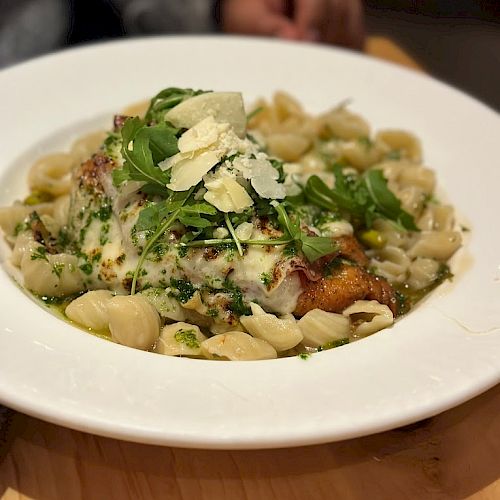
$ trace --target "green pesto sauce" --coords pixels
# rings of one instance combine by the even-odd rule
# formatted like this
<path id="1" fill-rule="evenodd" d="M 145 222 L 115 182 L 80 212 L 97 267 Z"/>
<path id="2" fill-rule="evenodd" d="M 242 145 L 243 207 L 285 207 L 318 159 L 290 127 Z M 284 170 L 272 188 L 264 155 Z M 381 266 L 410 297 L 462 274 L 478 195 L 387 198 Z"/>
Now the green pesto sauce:
<path id="1" fill-rule="evenodd" d="M 397 315 L 401 316 L 408 313 L 416 304 L 436 288 L 446 280 L 452 280 L 453 274 L 450 270 L 449 266 L 445 264 L 440 264 L 437 277 L 435 281 L 431 285 L 420 290 L 411 290 L 406 284 L 398 285 L 394 285 L 398 302 L 398 311 Z"/>
<path id="2" fill-rule="evenodd" d="M 65 311 L 66 307 L 81 294 L 67 296 L 69 297 L 56 297 L 38 296 L 33 294 L 29 294 L 38 302 L 44 306 L 53 314 L 67 323 L 81 330 L 103 339 L 110 341 L 112 341 L 111 335 L 109 331 L 97 331 L 90 328 L 86 328 L 71 320 L 66 316 Z"/>

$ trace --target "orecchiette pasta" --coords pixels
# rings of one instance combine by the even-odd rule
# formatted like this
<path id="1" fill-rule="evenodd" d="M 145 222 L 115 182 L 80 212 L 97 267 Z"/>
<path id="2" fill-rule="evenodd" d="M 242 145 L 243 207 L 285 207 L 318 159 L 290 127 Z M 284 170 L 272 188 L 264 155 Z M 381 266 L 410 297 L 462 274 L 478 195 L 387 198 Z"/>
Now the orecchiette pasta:
<path id="1" fill-rule="evenodd" d="M 0 226 L 7 236 L 14 235 L 17 226 L 24 221 L 32 212 L 36 211 L 38 215 L 52 214 L 54 208 L 52 203 L 46 203 L 30 206 L 19 203 L 15 203 L 9 207 L 0 207 Z"/>
<path id="2" fill-rule="evenodd" d="M 453 230 L 454 224 L 454 209 L 449 205 L 443 205 L 429 204 L 424 211 L 419 219 L 417 224 L 420 229 L 425 231 L 449 231 Z"/>
<path id="3" fill-rule="evenodd" d="M 108 329 L 109 323 L 108 304 L 114 295 L 111 291 L 105 290 L 96 290 L 87 292 L 74 300 L 66 307 L 65 312 L 66 316 L 71 320 L 82 326 L 89 328 L 95 331 L 104 331 Z"/>
<path id="4" fill-rule="evenodd" d="M 389 307 L 376 301 L 359 300 L 347 308 L 343 311 L 343 315 L 350 318 L 351 323 L 353 327 L 353 338 L 360 338 L 368 336 L 393 324 L 394 320 L 394 316 Z"/>
<path id="5" fill-rule="evenodd" d="M 53 296 L 58 297 L 70 295 L 84 290 L 84 285 L 81 273 L 78 267 L 78 260 L 76 256 L 68 254 L 47 254 L 41 250 L 42 246 L 38 244 L 32 246 L 29 251 L 25 252 L 21 260 L 20 268 L 24 279 L 24 286 L 36 294 L 43 296 Z"/>
<path id="6" fill-rule="evenodd" d="M 372 265 L 376 268 L 377 274 L 383 276 L 391 282 L 396 283 L 402 283 L 406 280 L 407 274 L 411 261 L 405 251 L 400 248 L 393 246 L 386 246 L 382 249 L 374 252 L 376 259 L 372 260 Z"/>
<path id="7" fill-rule="evenodd" d="M 208 338 L 202 334 L 198 326 L 182 322 L 166 325 L 162 330 L 155 349 L 160 354 L 175 356 L 200 356 L 202 353 L 202 343 Z"/>
<path id="8" fill-rule="evenodd" d="M 418 257 L 409 265 L 409 270 L 408 285 L 415 290 L 420 290 L 433 284 L 438 276 L 439 268 L 439 264 L 436 260 L 428 258 Z"/>
<path id="9" fill-rule="evenodd" d="M 245 329 L 254 337 L 262 339 L 266 341 L 274 347 L 278 352 L 287 350 L 292 348 L 299 344 L 302 340 L 303 336 L 293 316 L 287 315 L 280 318 L 272 314 L 266 313 L 261 307 L 251 302 L 252 316 L 242 316 L 240 320 Z"/>
<path id="10" fill-rule="evenodd" d="M 357 139 L 360 137 L 368 137 L 370 134 L 370 128 L 367 122 L 360 116 L 351 112 L 346 107 L 342 106 L 334 109 L 321 117 L 321 120 L 328 132 L 335 137 L 345 140 Z"/>
<path id="11" fill-rule="evenodd" d="M 390 150 L 397 151 L 403 156 L 415 162 L 420 162 L 422 159 L 422 150 L 420 140 L 413 134 L 409 132 L 401 130 L 381 130 L 376 135 L 376 139 L 386 144 Z"/>
<path id="12" fill-rule="evenodd" d="M 243 361 L 272 359 L 277 357 L 277 352 L 270 343 L 242 332 L 236 331 L 216 335 L 202 342 L 201 346 L 203 354 L 210 359 L 226 359 L 234 361 Z"/>
<path id="13" fill-rule="evenodd" d="M 350 333 L 350 323 L 348 318 L 341 314 L 331 313 L 319 309 L 315 309 L 305 314 L 297 323 L 304 337 L 302 343 L 308 347 L 318 347 L 333 341 L 348 338 Z"/>
<path id="14" fill-rule="evenodd" d="M 408 255 L 413 258 L 420 257 L 432 258 L 441 261 L 446 261 L 452 256 L 461 245 L 462 240 L 460 232 L 454 231 L 441 231 L 437 232 L 433 231 L 421 231 L 418 235 L 415 243 L 408 251 Z"/>
<path id="15" fill-rule="evenodd" d="M 40 191 L 48 193 L 55 196 L 59 196 L 70 192 L 70 173 L 74 162 L 73 155 L 66 153 L 58 153 L 49 155 L 39 159 L 31 168 L 28 177 L 29 188 L 34 191 Z"/>
<path id="16" fill-rule="evenodd" d="M 155 308 L 143 297 L 134 295 L 135 296 L 115 296 L 108 302 L 107 306 L 109 318 L 109 327 L 113 340 L 119 343 L 127 346 L 145 350 L 151 348 L 157 340 L 160 334 L 160 321 L 159 316 Z"/>

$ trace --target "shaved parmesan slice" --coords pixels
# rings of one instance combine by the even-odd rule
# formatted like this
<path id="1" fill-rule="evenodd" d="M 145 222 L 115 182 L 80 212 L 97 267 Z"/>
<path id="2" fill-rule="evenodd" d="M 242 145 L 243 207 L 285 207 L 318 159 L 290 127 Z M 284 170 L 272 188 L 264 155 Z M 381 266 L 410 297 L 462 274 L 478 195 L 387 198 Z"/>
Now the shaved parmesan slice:
<path id="1" fill-rule="evenodd" d="M 166 186 L 174 191 L 184 191 L 194 186 L 199 183 L 204 175 L 208 173 L 210 169 L 218 163 L 220 159 L 219 155 L 213 151 L 206 151 L 196 156 L 182 160 L 175 164 L 172 168 L 171 182 Z"/>
<path id="2" fill-rule="evenodd" d="M 226 123 L 217 123 L 211 115 L 207 117 L 188 130 L 178 139 L 178 148 L 181 153 L 186 153 L 207 148 L 219 140 L 220 135 L 228 130 L 230 126 Z"/>
<path id="3" fill-rule="evenodd" d="M 242 173 L 244 179 L 250 179 L 252 186 L 260 197 L 268 199 L 283 199 L 286 195 L 286 190 L 284 185 L 278 182 L 279 174 L 278 170 L 272 166 L 271 162 L 266 159 L 236 158 L 232 165 Z"/>
<path id="4" fill-rule="evenodd" d="M 224 177 L 205 182 L 205 187 L 207 188 L 207 192 L 204 196 L 205 200 L 213 205 L 219 210 L 226 213 L 231 212 L 240 213 L 247 208 L 253 205 L 253 201 L 246 191 L 234 178 L 228 177 Z"/>
<path id="5" fill-rule="evenodd" d="M 246 222 L 242 223 L 236 227 L 235 232 L 236 236 L 241 240 L 247 240 L 251 238 L 253 231 L 254 227 L 252 223 Z"/>
<path id="6" fill-rule="evenodd" d="M 240 93 L 230 92 L 211 92 L 192 97 L 182 102 L 168 111 L 164 118 L 178 128 L 191 128 L 205 118 L 209 116 L 213 117 L 216 122 L 223 123 L 229 123 L 240 138 L 244 138 L 246 133 L 246 116 L 242 97 Z"/>

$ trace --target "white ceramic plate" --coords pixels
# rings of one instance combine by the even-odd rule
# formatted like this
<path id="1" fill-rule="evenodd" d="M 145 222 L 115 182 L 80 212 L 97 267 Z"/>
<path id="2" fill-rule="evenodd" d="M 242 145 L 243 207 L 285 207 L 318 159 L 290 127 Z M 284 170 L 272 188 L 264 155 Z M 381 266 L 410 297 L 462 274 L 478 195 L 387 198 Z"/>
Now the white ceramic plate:
<path id="1" fill-rule="evenodd" d="M 258 362 L 215 362 L 165 357 L 112 344 L 69 326 L 39 306 L 15 286 L 3 268 L 0 272 L 0 401 L 21 411 L 76 429 L 134 441 L 188 447 L 219 448 L 259 448 L 295 446 L 343 439 L 385 430 L 430 416 L 461 403 L 500 381 L 500 242 L 497 219 L 500 213 L 498 149 L 500 119 L 497 114 L 467 96 L 428 77 L 349 52 L 317 46 L 239 38 L 175 37 L 135 40 L 93 46 L 52 55 L 0 72 L 1 145 L 0 206 L 26 193 L 25 176 L 29 165 L 38 154 L 67 147 L 76 135 L 109 123 L 113 113 L 168 86 L 241 91 L 249 102 L 283 88 L 299 98 L 311 112 L 321 111 L 348 97 L 353 99 L 352 109 L 362 113 L 374 127 L 402 127 L 416 132 L 423 141 L 427 163 L 437 171 L 439 183 L 472 230 L 464 249 L 454 258 L 455 281 L 442 287 L 395 326 L 357 343 L 315 355 L 305 361 L 297 358 Z"/>

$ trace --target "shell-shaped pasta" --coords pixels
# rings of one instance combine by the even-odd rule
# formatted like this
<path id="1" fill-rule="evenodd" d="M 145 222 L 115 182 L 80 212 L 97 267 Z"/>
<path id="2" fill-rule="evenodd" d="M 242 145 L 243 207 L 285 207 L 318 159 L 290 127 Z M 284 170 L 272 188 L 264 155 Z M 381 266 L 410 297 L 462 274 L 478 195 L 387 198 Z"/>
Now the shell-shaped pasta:
<path id="1" fill-rule="evenodd" d="M 40 191 L 49 193 L 55 196 L 59 196 L 66 194 L 70 191 L 70 172 L 73 165 L 73 155 L 66 153 L 58 153 L 41 157 L 31 168 L 28 175 L 28 182 L 29 186 L 32 191 Z"/>
<path id="2" fill-rule="evenodd" d="M 441 205 L 429 204 L 419 219 L 417 225 L 421 230 L 438 231 L 449 231 L 453 229 L 455 223 L 453 206 L 448 205 Z"/>
<path id="3" fill-rule="evenodd" d="M 353 140 L 342 144 L 340 149 L 342 156 L 345 157 L 350 164 L 360 169 L 364 170 L 378 162 L 382 157 L 386 151 L 383 145 L 359 140 Z"/>
<path id="4" fill-rule="evenodd" d="M 300 164 L 302 167 L 301 171 L 305 173 L 313 173 L 322 172 L 326 169 L 326 164 L 324 160 L 317 152 L 311 151 L 302 156 L 300 160 Z"/>
<path id="5" fill-rule="evenodd" d="M 277 357 L 277 352 L 268 342 L 251 336 L 243 332 L 236 331 L 234 332 L 229 332 L 214 336 L 204 341 L 201 346 L 203 354 L 210 359 L 225 359 L 233 361 L 243 361 L 273 359 Z"/>
<path id="6" fill-rule="evenodd" d="M 411 260 L 403 249 L 392 246 L 386 246 L 385 248 L 375 251 L 376 259 L 371 262 L 376 269 L 376 273 L 384 277 L 391 283 L 403 283 L 406 279 Z"/>
<path id="7" fill-rule="evenodd" d="M 79 138 L 72 145 L 70 153 L 73 159 L 73 166 L 76 166 L 89 158 L 99 149 L 106 137 L 106 132 L 102 131 L 99 131 L 90 133 Z"/>
<path id="8" fill-rule="evenodd" d="M 36 294 L 44 296 L 54 296 L 59 297 L 73 294 L 81 291 L 85 288 L 81 274 L 78 265 L 78 260 L 76 256 L 67 254 L 56 254 L 52 255 L 40 252 L 41 245 L 32 246 L 23 256 L 21 262 L 21 270 L 24 280 L 24 286 Z"/>
<path id="9" fill-rule="evenodd" d="M 19 267 L 21 263 L 23 256 L 39 245 L 35 241 L 33 235 L 31 231 L 24 231 L 17 236 L 10 258 L 13 265 Z"/>
<path id="10" fill-rule="evenodd" d="M 86 293 L 72 301 L 65 309 L 65 313 L 68 318 L 82 326 L 97 331 L 103 331 L 108 329 L 109 322 L 108 307 L 108 303 L 114 295 L 111 291 L 105 290 L 93 290 Z"/>
<path id="11" fill-rule="evenodd" d="M 0 227 L 2 228 L 6 235 L 10 236 L 14 234 L 18 224 L 23 222 L 34 210 L 40 215 L 47 214 L 52 214 L 53 208 L 53 203 L 46 203 L 30 206 L 24 205 L 16 201 L 12 206 L 6 207 L 0 207 Z"/>
<path id="12" fill-rule="evenodd" d="M 360 137 L 366 137 L 370 136 L 370 128 L 367 122 L 360 116 L 341 106 L 334 109 L 322 116 L 321 119 L 328 132 L 335 137 L 346 140 L 356 139 Z"/>
<path id="13" fill-rule="evenodd" d="M 349 317 L 352 326 L 353 338 L 363 338 L 387 327 L 393 324 L 394 320 L 394 316 L 388 306 L 375 301 L 358 300 L 342 312 L 344 316 Z"/>
<path id="14" fill-rule="evenodd" d="M 402 188 L 409 187 L 416 187 L 426 194 L 429 195 L 433 193 L 436 185 L 436 180 L 435 173 L 428 168 L 420 165 L 409 165 L 399 171 L 399 175 L 397 181 Z"/>
<path id="15" fill-rule="evenodd" d="M 415 186 L 409 186 L 396 190 L 396 196 L 400 199 L 402 208 L 406 211 L 415 216 L 419 216 L 423 209 L 425 204 L 426 199 L 426 195 L 419 187 Z"/>
<path id="16" fill-rule="evenodd" d="M 402 130 L 386 130 L 380 130 L 375 137 L 386 144 L 390 150 L 399 151 L 404 156 L 415 162 L 420 162 L 422 158 L 422 149 L 420 140 L 412 133 Z"/>
<path id="17" fill-rule="evenodd" d="M 297 323 L 303 335 L 303 344 L 308 347 L 318 347 L 332 341 L 348 338 L 350 333 L 350 323 L 348 318 L 341 314 L 332 313 L 317 309 L 313 309 L 305 314 Z"/>
<path id="18" fill-rule="evenodd" d="M 55 199 L 53 203 L 53 207 L 52 216 L 56 222 L 60 227 L 65 226 L 68 222 L 68 217 L 70 205 L 70 195 L 65 195 L 59 197 Z"/>
<path id="19" fill-rule="evenodd" d="M 430 286 L 437 279 L 439 268 L 439 263 L 433 259 L 419 257 L 410 264 L 409 271 L 409 277 L 407 282 L 410 287 L 415 290 L 419 290 Z"/>
<path id="20" fill-rule="evenodd" d="M 387 242 L 387 246 L 398 247 L 406 247 L 409 241 L 409 236 L 407 232 L 401 229 L 392 222 L 388 220 L 384 219 L 378 219 L 374 221 L 373 226 L 375 230 L 379 232 L 383 240 Z"/>
<path id="21" fill-rule="evenodd" d="M 200 356 L 202 353 L 201 344 L 208 338 L 202 334 L 198 326 L 182 322 L 166 325 L 162 330 L 156 346 L 155 351 L 161 354 L 175 356 Z"/>
<path id="22" fill-rule="evenodd" d="M 287 133 L 275 133 L 268 135 L 266 140 L 268 149 L 270 153 L 286 161 L 296 161 L 308 150 L 311 144 L 310 140 L 302 135 L 295 133 L 289 132 Z"/>
<path id="23" fill-rule="evenodd" d="M 176 321 L 183 321 L 186 315 L 183 309 L 177 300 L 169 295 L 169 289 L 157 288 L 150 288 L 136 294 L 145 298 L 154 306 L 161 317 Z"/>
<path id="24" fill-rule="evenodd" d="M 456 251 L 461 246 L 462 238 L 460 233 L 455 231 L 421 231 L 418 235 L 414 244 L 408 251 L 408 255 L 413 258 L 418 257 L 423 257 L 435 259 L 441 261 L 447 261 Z"/>
<path id="25" fill-rule="evenodd" d="M 277 91 L 273 97 L 273 102 L 278 118 L 282 121 L 292 116 L 303 117 L 304 113 L 301 104 L 293 97 L 289 94 L 285 92 L 281 91 Z"/>
<path id="26" fill-rule="evenodd" d="M 303 337 L 295 319 L 292 315 L 286 315 L 279 318 L 272 314 L 266 313 L 261 307 L 251 302 L 252 316 L 242 316 L 240 319 L 241 323 L 252 336 L 265 340 L 270 344 L 279 352 L 284 351 L 296 346 L 302 341 Z"/>
<path id="27" fill-rule="evenodd" d="M 110 299 L 108 303 L 109 327 L 113 340 L 121 344 L 131 347 L 144 350 L 151 348 L 158 339 L 160 332 L 160 321 L 159 316 L 155 308 L 143 297 L 135 295 L 133 296 L 116 296 Z"/>

